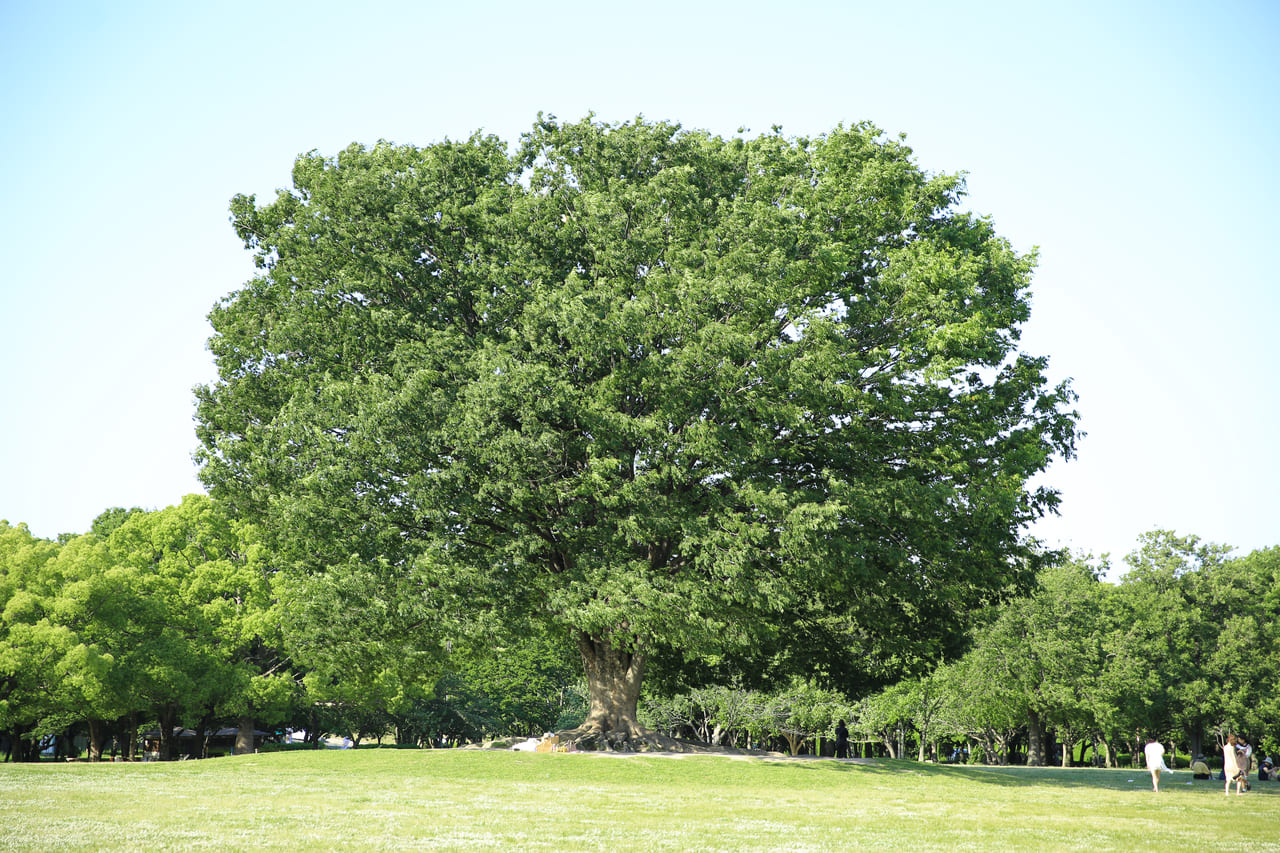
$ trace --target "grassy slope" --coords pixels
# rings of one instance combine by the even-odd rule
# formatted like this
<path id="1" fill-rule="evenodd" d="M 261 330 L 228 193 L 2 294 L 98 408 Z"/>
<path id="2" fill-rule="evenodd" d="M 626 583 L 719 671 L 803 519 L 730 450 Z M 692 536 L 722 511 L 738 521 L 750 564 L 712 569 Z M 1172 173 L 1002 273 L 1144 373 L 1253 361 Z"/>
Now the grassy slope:
<path id="1" fill-rule="evenodd" d="M 1275 849 L 1280 842 L 1280 784 L 1254 783 L 1254 793 L 1224 798 L 1221 783 L 1191 781 L 1188 772 L 1174 773 L 1156 796 L 1144 771 L 942 767 L 889 761 L 858 765 L 834 761 L 536 754 L 506 752 L 361 750 L 281 753 L 171 764 L 0 765 L 0 850 L 195 849 L 671 850 L 1014 849 L 1020 850 Z"/>

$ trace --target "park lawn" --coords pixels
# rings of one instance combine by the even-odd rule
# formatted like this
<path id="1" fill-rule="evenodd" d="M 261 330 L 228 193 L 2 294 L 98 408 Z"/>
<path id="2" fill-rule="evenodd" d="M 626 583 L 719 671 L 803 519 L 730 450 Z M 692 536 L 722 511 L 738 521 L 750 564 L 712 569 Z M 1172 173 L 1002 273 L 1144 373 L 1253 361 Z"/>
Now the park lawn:
<path id="1" fill-rule="evenodd" d="M 859 764 L 817 759 L 540 754 L 476 750 L 367 750 L 275 753 L 175 763 L 0 764 L 0 850 L 332 850 L 478 850 L 615 851 L 921 849 L 1020 850 L 1274 849 L 1280 841 L 1280 784 L 1257 783 L 1249 795 L 1224 797 L 1221 782 L 1191 782 L 1188 772 L 1173 773 L 1157 796 L 1142 770 L 959 767 L 890 760 Z"/>

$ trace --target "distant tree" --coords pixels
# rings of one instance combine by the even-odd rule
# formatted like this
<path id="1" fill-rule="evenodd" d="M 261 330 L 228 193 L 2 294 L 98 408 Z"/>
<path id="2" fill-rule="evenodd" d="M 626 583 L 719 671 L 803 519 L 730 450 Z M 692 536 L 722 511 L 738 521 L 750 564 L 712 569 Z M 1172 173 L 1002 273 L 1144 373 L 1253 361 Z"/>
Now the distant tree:
<path id="1" fill-rule="evenodd" d="M 129 509 L 114 507 L 104 511 L 97 516 L 92 523 L 90 532 L 101 539 L 105 540 L 129 518 L 144 511 L 140 508 L 136 507 Z"/>
<path id="2" fill-rule="evenodd" d="M 1023 527 L 1056 506 L 1057 494 L 1030 482 L 1056 456 L 1072 455 L 1076 433 L 1071 390 L 1046 382 L 1046 360 L 1018 350 L 1033 259 L 1017 255 L 986 219 L 960 212 L 961 178 L 923 174 L 906 146 L 870 126 L 840 127 L 815 138 L 725 139 L 663 123 L 566 123 L 540 118 L 512 155 L 492 136 L 419 147 L 383 145 L 297 159 L 292 188 L 265 204 L 241 195 L 231 203 L 234 225 L 262 272 L 211 313 L 219 380 L 199 391 L 202 476 L 215 495 L 274 533 L 283 552 L 319 586 L 361 575 L 387 591 L 389 612 L 487 613 L 517 621 L 537 618 L 572 641 L 581 654 L 592 698 L 583 742 L 616 743 L 644 733 L 635 716 L 646 664 L 661 647 L 710 654 L 744 649 L 788 626 L 838 618 L 874 648 L 930 656 L 961 631 L 966 610 L 1020 583 L 1028 566 Z M 398 635 L 422 647 L 447 641 L 440 620 L 411 617 Z"/>
<path id="3" fill-rule="evenodd" d="M 58 543 L 36 538 L 24 524 L 13 525 L 0 520 L 0 731 L 9 736 L 9 756 L 20 761 L 37 755 L 35 731 L 42 716 L 59 711 L 50 692 L 56 681 L 56 673 L 50 663 L 49 654 L 60 659 L 74 640 L 47 623 L 49 596 L 53 586 L 45 567 L 58 556 Z"/>
<path id="4" fill-rule="evenodd" d="M 917 761 L 925 761 L 929 754 L 932 742 L 929 737 L 937 734 L 937 727 L 942 709 L 946 702 L 945 685 L 932 675 L 902 681 L 899 684 L 905 688 L 902 707 L 917 736 Z"/>
<path id="5" fill-rule="evenodd" d="M 691 738 L 699 725 L 703 723 L 705 716 L 690 692 L 683 692 L 671 695 L 647 696 L 638 708 L 641 721 L 646 727 L 664 733 L 671 738 Z"/>
<path id="6" fill-rule="evenodd" d="M 1036 588 L 1030 595 L 1001 612 L 990 634 L 993 641 L 1006 643 L 1010 663 L 1009 672 L 1020 691 L 1029 717 L 1029 764 L 1047 764 L 1051 760 L 1043 739 L 1049 727 L 1064 741 L 1063 764 L 1068 762 L 1072 744 L 1093 728 L 1096 686 L 1105 662 L 1103 643 L 1110 625 L 1105 621 L 1105 588 L 1091 566 L 1081 560 L 1070 560 L 1045 567 L 1038 576 Z"/>
<path id="7" fill-rule="evenodd" d="M 125 687 L 129 676 L 119 662 L 119 640 L 135 602 L 125 589 L 107 544 L 94 533 L 71 537 L 48 565 L 50 578 L 46 594 L 48 609 L 44 624 L 57 630 L 66 639 L 65 653 L 46 656 L 52 685 L 48 695 L 58 697 L 59 713 L 46 719 L 42 726 L 49 734 L 73 724 L 85 723 L 89 733 L 89 758 L 100 759 L 109 722 L 135 710 Z"/>
<path id="8" fill-rule="evenodd" d="M 910 683 L 903 681 L 887 687 L 871 695 L 862 698 L 856 705 L 852 722 L 860 737 L 867 740 L 878 740 L 892 759 L 905 757 L 906 731 L 910 724 L 912 713 L 910 697 Z"/>
<path id="9" fill-rule="evenodd" d="M 178 505 L 129 517 L 108 539 L 120 596 L 127 596 L 127 620 L 119 629 L 114 648 L 116 663 L 127 678 L 135 708 L 159 720 L 161 758 L 173 757 L 172 732 L 182 718 L 232 718 L 242 731 L 236 749 L 251 751 L 255 717 L 284 716 L 295 687 L 293 673 L 281 651 L 280 618 L 271 584 L 272 566 L 253 529 L 230 517 L 218 503 L 203 495 L 189 495 Z"/>
<path id="10" fill-rule="evenodd" d="M 1108 665 L 1117 703 L 1126 713 L 1130 735 L 1136 739 L 1143 732 L 1184 732 L 1193 751 L 1202 751 L 1202 732 L 1222 721 L 1230 695 L 1222 689 L 1222 682 L 1234 669 L 1214 672 L 1210 665 L 1218 637 L 1230 615 L 1251 613 L 1252 599 L 1259 591 L 1233 590 L 1233 582 L 1222 586 L 1230 547 L 1156 529 L 1140 536 L 1139 547 L 1124 559 L 1129 568 L 1118 585 L 1116 631 L 1109 643 Z"/>
<path id="11" fill-rule="evenodd" d="M 770 701 L 771 697 L 756 691 L 728 685 L 713 685 L 696 689 L 688 695 L 694 710 L 693 729 L 700 739 L 710 744 L 737 746 L 740 736 L 763 738 L 777 735 L 782 721 L 778 716 L 778 709 Z"/>
<path id="12" fill-rule="evenodd" d="M 432 683 L 445 671 L 449 645 L 432 645 L 432 638 L 440 636 L 441 615 L 431 605 L 426 578 L 416 570 L 397 573 L 378 560 L 366 565 L 351 561 L 335 564 L 326 574 L 285 573 L 272 583 L 279 597 L 278 622 L 283 647 L 292 662 L 306 673 L 308 702 L 337 702 L 378 708 L 384 711 L 396 706 L 402 696 L 430 692 Z"/>
<path id="13" fill-rule="evenodd" d="M 1226 686 L 1243 688 L 1233 694 L 1244 708 L 1240 724 L 1257 739 L 1256 743 L 1272 756 L 1280 751 L 1280 731 L 1276 730 L 1275 721 L 1280 719 L 1280 546 L 1255 551 L 1233 562 L 1251 578 L 1257 593 L 1251 600 L 1253 617 L 1256 621 L 1257 641 L 1235 657 L 1238 661 L 1251 663 L 1249 680 Z M 1219 648 L 1226 652 L 1227 644 L 1220 642 Z M 1225 665 L 1214 672 L 1227 671 Z"/>
<path id="14" fill-rule="evenodd" d="M 333 682 L 327 693 L 314 691 L 313 699 L 381 712 L 397 732 L 399 741 L 423 743 L 477 741 L 501 737 L 527 737 L 558 729 L 561 720 L 579 713 L 581 678 L 566 646 L 536 635 L 521 638 L 493 634 L 490 647 L 457 649 L 438 669 L 423 670 L 417 679 L 403 680 L 406 673 L 402 668 L 384 670 L 381 678 L 371 685 L 361 680 L 352 683 Z M 307 681 L 314 684 L 314 673 Z"/>
<path id="15" fill-rule="evenodd" d="M 768 694 L 767 701 L 773 724 L 772 734 L 786 739 L 790 753 L 796 755 L 811 741 L 833 731 L 837 720 L 851 715 L 851 707 L 843 695 L 824 689 L 810 681 L 798 679 Z"/>

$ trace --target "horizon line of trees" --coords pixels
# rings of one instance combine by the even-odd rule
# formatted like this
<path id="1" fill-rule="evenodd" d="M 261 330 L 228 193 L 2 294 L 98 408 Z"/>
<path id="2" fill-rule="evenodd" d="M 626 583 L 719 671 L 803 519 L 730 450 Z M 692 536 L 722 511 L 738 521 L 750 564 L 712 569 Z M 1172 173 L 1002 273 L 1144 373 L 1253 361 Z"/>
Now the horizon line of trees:
<path id="1" fill-rule="evenodd" d="M 254 730 L 304 730 L 313 746 L 335 733 L 355 742 L 392 735 L 401 745 L 443 745 L 571 728 L 587 715 L 586 684 L 570 644 L 550 635 L 500 639 L 490 625 L 454 626 L 459 646 L 437 652 L 441 626 L 414 625 L 423 617 L 385 612 L 404 592 L 325 585 L 326 599 L 302 577 L 278 571 L 253 525 L 239 523 L 207 495 L 192 495 L 162 511 L 108 509 L 84 535 L 38 540 L 24 526 L 0 522 L 0 728 L 6 760 L 28 760 L 81 734 L 92 760 L 114 745 L 125 758 L 133 757 L 139 730 L 156 732 L 159 758 L 178 758 L 177 731 L 193 729 L 199 744 L 220 727 L 239 727 L 238 751 L 252 749 Z M 1266 751 L 1275 751 L 1280 675 L 1280 547 L 1232 558 L 1228 547 L 1154 530 L 1126 560 L 1128 571 L 1116 584 L 1103 579 L 1111 566 L 1079 555 L 1045 563 L 1030 593 L 971 615 L 968 650 L 940 666 L 875 689 L 842 683 L 833 673 L 749 675 L 741 663 L 666 674 L 647 690 L 640 710 L 645 725 L 669 735 L 713 744 L 817 752 L 845 719 L 853 739 L 892 757 L 935 757 L 961 743 L 987 763 L 1094 763 L 1109 766 L 1149 735 L 1185 747 L 1188 753 L 1209 752 L 1226 731 L 1241 731 Z"/>
<path id="2" fill-rule="evenodd" d="M 446 661 L 415 650 L 412 642 L 379 607 L 387 603 L 377 590 L 349 590 L 350 601 L 318 601 L 304 580 L 279 571 L 254 527 L 233 519 L 219 503 L 204 495 L 189 495 L 178 505 L 151 512 L 113 508 L 101 514 L 87 534 L 37 539 L 25 525 L 0 521 L 0 752 L 11 761 L 35 760 L 50 747 L 60 756 L 84 751 L 92 761 L 111 753 L 129 760 L 138 757 L 140 741 L 155 739 L 153 752 L 163 761 L 185 755 L 203 756 L 211 734 L 228 726 L 238 730 L 234 752 L 252 751 L 257 739 L 303 730 L 314 747 L 330 734 L 359 740 L 393 731 L 401 742 L 423 745 L 452 743 L 500 730 L 541 731 L 585 701 L 564 688 L 576 678 L 572 658 L 546 643 L 532 639 L 499 655 L 478 656 L 462 647 Z M 380 636 L 356 624 L 361 620 L 388 628 Z"/>
<path id="3" fill-rule="evenodd" d="M 657 724 L 727 746 L 753 741 L 790 712 L 791 752 L 808 740 L 833 739 L 837 720 L 846 720 L 852 741 L 894 758 L 947 758 L 949 747 L 988 764 L 1117 766 L 1120 755 L 1140 756 L 1142 744 L 1152 736 L 1191 755 L 1213 755 L 1231 732 L 1242 734 L 1263 753 L 1280 752 L 1280 693 L 1280 546 L 1232 558 L 1228 547 L 1158 529 L 1140 536 L 1139 547 L 1124 559 L 1129 569 L 1115 584 L 1104 579 L 1111 564 L 1076 555 L 1045 564 L 1028 594 L 973 614 L 967 651 L 922 675 L 910 676 L 861 697 L 842 696 L 813 684 L 795 683 L 778 692 L 706 686 L 660 700 L 648 715 Z"/>

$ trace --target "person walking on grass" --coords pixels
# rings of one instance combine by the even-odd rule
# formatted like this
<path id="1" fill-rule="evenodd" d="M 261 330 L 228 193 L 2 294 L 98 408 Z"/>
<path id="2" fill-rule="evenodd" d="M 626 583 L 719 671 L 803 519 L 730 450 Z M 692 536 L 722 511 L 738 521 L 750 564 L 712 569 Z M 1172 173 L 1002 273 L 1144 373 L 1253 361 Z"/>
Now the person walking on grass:
<path id="1" fill-rule="evenodd" d="M 1159 784 L 1161 773 L 1170 770 L 1165 764 L 1163 757 L 1165 751 L 1162 744 L 1152 737 L 1144 748 L 1146 760 L 1146 765 L 1152 777 L 1153 791 L 1159 793 Z"/>
<path id="2" fill-rule="evenodd" d="M 1228 734 L 1223 747 L 1223 773 L 1226 780 L 1224 794 L 1229 796 L 1232 782 L 1237 784 L 1237 796 L 1242 794 L 1247 771 L 1241 769 L 1242 760 L 1247 761 L 1238 748 L 1238 742 L 1235 734 Z M 1245 764 L 1245 769 L 1249 765 Z"/>
<path id="3" fill-rule="evenodd" d="M 1252 767 L 1253 750 L 1244 736 L 1237 735 L 1237 764 L 1245 792 L 1251 791 L 1250 774 Z"/>

